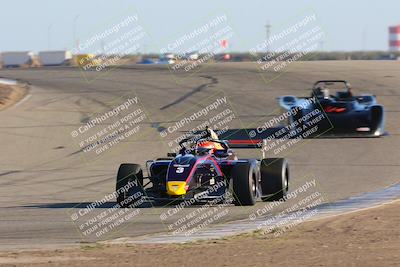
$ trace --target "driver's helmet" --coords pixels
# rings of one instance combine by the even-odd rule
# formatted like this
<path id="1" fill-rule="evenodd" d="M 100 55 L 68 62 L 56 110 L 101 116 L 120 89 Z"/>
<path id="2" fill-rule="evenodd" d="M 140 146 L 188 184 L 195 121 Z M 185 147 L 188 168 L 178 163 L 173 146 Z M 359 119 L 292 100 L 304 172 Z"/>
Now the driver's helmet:
<path id="1" fill-rule="evenodd" d="M 205 140 L 203 141 L 199 141 L 199 143 L 197 145 L 198 148 L 202 148 L 209 149 L 211 153 L 214 153 L 219 150 L 224 150 L 224 148 L 220 143 L 212 141 Z"/>
<path id="2" fill-rule="evenodd" d="M 329 89 L 328 88 L 324 88 L 322 91 L 324 98 L 326 99 L 330 97 L 329 93 Z"/>

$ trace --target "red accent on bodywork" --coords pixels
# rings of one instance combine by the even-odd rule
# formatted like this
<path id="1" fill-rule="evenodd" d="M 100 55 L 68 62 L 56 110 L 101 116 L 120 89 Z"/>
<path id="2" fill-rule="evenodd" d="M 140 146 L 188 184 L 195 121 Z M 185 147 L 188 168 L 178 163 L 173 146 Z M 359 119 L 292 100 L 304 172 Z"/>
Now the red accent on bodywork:
<path id="1" fill-rule="evenodd" d="M 211 156 L 207 155 L 207 156 L 202 157 L 198 159 L 197 160 L 195 164 L 193 165 L 192 169 L 189 174 L 185 182 L 186 182 L 187 186 L 190 181 L 196 169 L 199 164 L 204 162 L 205 161 L 210 160 L 214 166 L 217 170 L 218 174 L 219 173 L 222 177 L 223 175 L 222 171 L 217 163 Z"/>
<path id="2" fill-rule="evenodd" d="M 341 113 L 346 111 L 346 109 L 347 108 L 341 107 L 328 106 L 324 108 L 324 111 L 328 113 Z"/>

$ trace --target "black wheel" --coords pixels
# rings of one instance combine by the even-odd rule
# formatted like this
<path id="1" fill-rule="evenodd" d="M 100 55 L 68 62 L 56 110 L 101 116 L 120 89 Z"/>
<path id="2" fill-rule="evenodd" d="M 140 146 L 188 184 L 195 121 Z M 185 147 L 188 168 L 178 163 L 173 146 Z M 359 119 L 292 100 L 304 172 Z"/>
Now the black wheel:
<path id="1" fill-rule="evenodd" d="M 232 168 L 231 174 L 233 182 L 233 194 L 234 192 L 235 205 L 240 206 L 240 205 L 245 206 L 254 205 L 256 201 L 257 189 L 257 183 L 256 174 L 253 166 L 249 163 L 239 163 Z"/>
<path id="2" fill-rule="evenodd" d="M 133 204 L 138 201 L 142 198 L 144 194 L 143 189 L 143 172 L 139 164 L 121 164 L 118 171 L 116 183 L 116 187 L 117 203 L 122 207 L 127 207 Z"/>
<path id="3" fill-rule="evenodd" d="M 375 105 L 371 107 L 371 132 L 376 136 L 380 136 L 384 134 L 384 110 L 382 106 L 378 105 Z"/>
<path id="4" fill-rule="evenodd" d="M 261 179 L 261 186 L 263 195 L 262 199 L 265 201 L 274 201 L 279 200 L 284 197 L 287 193 L 289 188 L 289 168 L 287 160 L 282 158 L 269 158 L 262 160 L 260 165 Z"/>

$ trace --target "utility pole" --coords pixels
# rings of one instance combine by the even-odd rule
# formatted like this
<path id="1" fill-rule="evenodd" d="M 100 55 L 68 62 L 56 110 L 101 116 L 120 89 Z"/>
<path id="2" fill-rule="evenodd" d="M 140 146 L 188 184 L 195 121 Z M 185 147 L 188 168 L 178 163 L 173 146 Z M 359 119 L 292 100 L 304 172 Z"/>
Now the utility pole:
<path id="1" fill-rule="evenodd" d="M 362 51 L 365 52 L 366 48 L 367 32 L 367 26 L 364 26 L 362 33 Z"/>
<path id="2" fill-rule="evenodd" d="M 78 49 L 79 44 L 78 43 L 76 36 L 76 23 L 78 19 L 80 16 L 79 14 L 75 16 L 73 20 L 72 28 L 73 32 L 73 47 L 76 47 Z"/>
<path id="3" fill-rule="evenodd" d="M 266 32 L 266 53 L 269 53 L 270 51 L 270 43 L 269 45 L 270 35 L 271 27 L 272 27 L 270 23 L 269 22 L 268 20 L 266 26 L 265 24 Z"/>
<path id="4" fill-rule="evenodd" d="M 48 50 L 50 50 L 51 46 L 51 31 L 53 24 L 50 24 L 48 27 L 47 31 L 48 45 Z"/>

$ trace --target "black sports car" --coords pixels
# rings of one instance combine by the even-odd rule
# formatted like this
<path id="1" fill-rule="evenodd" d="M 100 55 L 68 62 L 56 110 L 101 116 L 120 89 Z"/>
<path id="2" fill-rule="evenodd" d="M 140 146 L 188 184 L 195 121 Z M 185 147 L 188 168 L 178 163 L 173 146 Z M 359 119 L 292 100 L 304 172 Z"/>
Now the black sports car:
<path id="1" fill-rule="evenodd" d="M 320 129 L 317 133 L 326 135 L 343 136 L 378 137 L 384 134 L 385 115 L 383 106 L 378 104 L 374 95 L 368 94 L 354 95 L 350 85 L 346 80 L 322 80 L 316 82 L 313 87 L 310 97 L 298 97 L 286 95 L 278 98 L 280 106 L 286 111 L 292 111 L 289 119 L 289 123 L 298 122 L 301 124 L 307 123 L 307 119 L 302 119 L 312 112 L 319 111 L 324 114 L 324 119 L 319 124 Z"/>
<path id="2" fill-rule="evenodd" d="M 121 164 L 118 171 L 116 185 L 117 202 L 123 207 L 130 206 L 138 202 L 150 201 L 159 202 L 185 200 L 200 202 L 215 200 L 223 202 L 229 199 L 236 205 L 254 205 L 257 200 L 271 201 L 281 199 L 286 195 L 289 185 L 289 169 L 287 161 L 283 158 L 247 159 L 239 159 L 229 147 L 226 141 L 221 141 L 207 137 L 198 139 L 187 139 L 181 142 L 181 151 L 176 155 L 170 153 L 167 158 L 161 158 L 147 161 L 148 177 L 143 177 L 143 171 L 140 165 L 128 163 Z"/>

